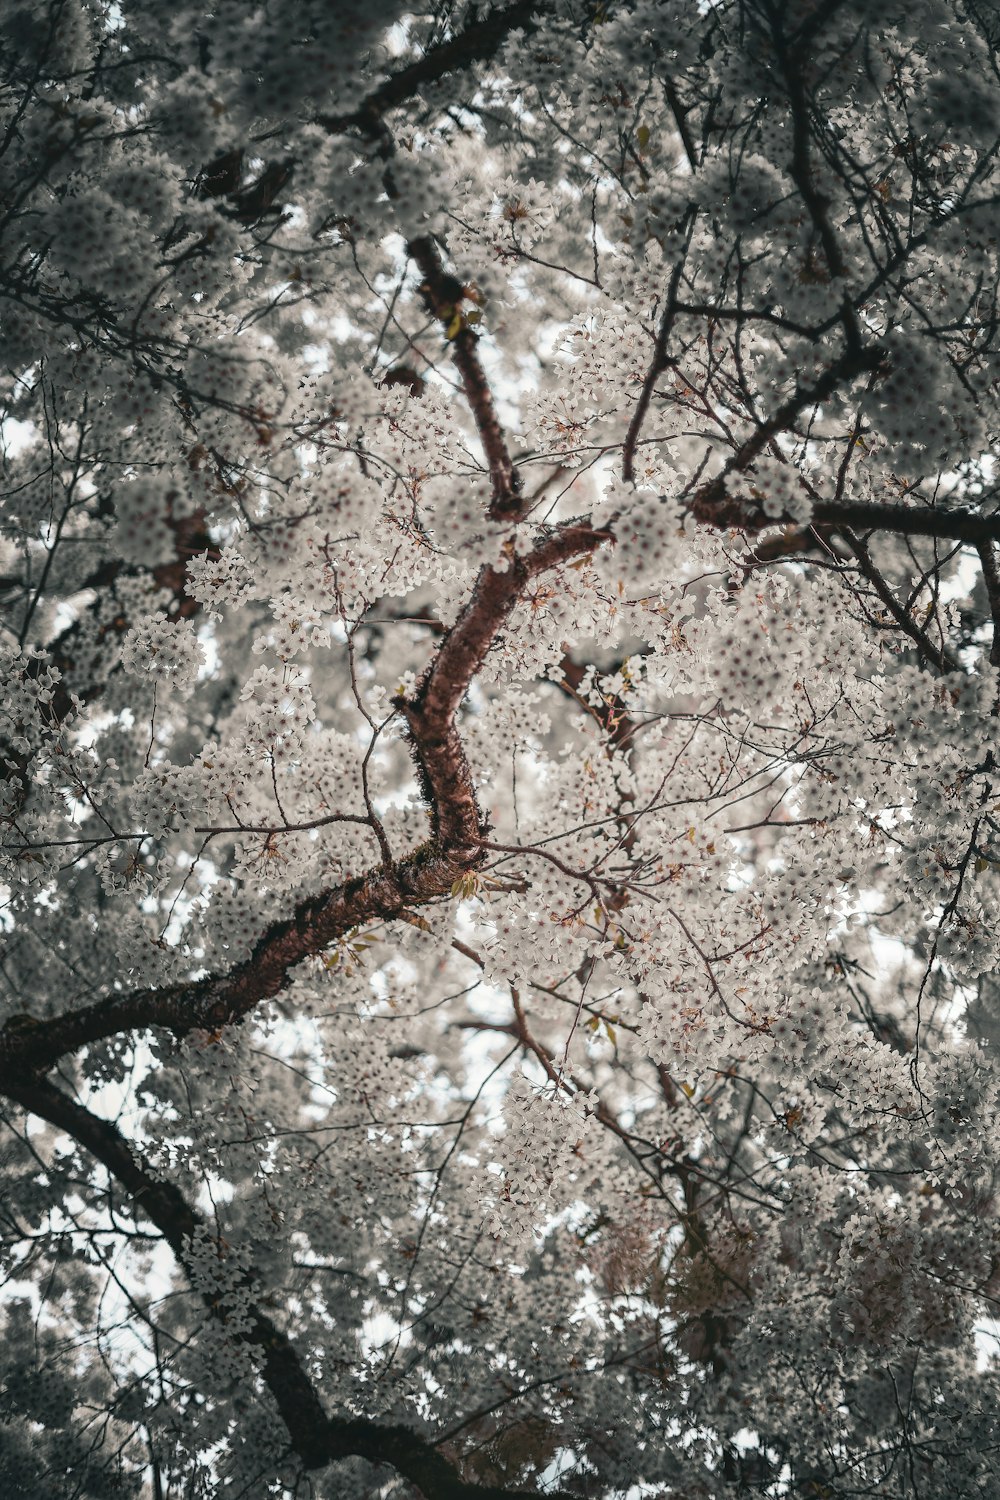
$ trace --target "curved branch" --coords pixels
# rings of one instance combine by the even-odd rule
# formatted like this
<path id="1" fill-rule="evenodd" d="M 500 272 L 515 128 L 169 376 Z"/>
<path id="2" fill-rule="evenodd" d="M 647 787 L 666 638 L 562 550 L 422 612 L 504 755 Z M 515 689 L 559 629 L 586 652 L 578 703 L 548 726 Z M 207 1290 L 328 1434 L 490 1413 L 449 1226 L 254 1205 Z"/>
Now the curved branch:
<path id="1" fill-rule="evenodd" d="M 466 1483 L 452 1464 L 429 1441 L 400 1425 L 382 1425 L 365 1418 L 329 1416 L 290 1339 L 253 1301 L 228 1308 L 223 1300 L 202 1294 L 209 1315 L 224 1326 L 232 1340 L 249 1348 L 258 1359 L 260 1372 L 287 1429 L 292 1447 L 307 1470 L 316 1470 L 348 1457 L 360 1457 L 373 1464 L 388 1464 L 417 1487 L 430 1500 L 537 1500 L 537 1492 Z M 100 1118 L 47 1081 L 18 1079 L 5 1074 L 0 1075 L 0 1093 L 68 1135 L 98 1160 L 130 1195 L 132 1204 L 157 1227 L 182 1267 L 188 1263 L 191 1241 L 209 1230 L 176 1185 L 159 1179 L 141 1153 L 111 1123 Z M 247 1271 L 240 1292 L 253 1292 L 257 1277 Z M 566 1495 L 547 1490 L 550 1500 L 570 1500 Z M 238 1313 L 239 1322 L 229 1327 L 230 1313 Z"/>
<path id="2" fill-rule="evenodd" d="M 506 570 L 485 566 L 465 609 L 447 633 L 413 700 L 401 702 L 431 817 L 432 839 L 405 857 L 298 904 L 290 917 L 273 923 L 260 935 L 249 958 L 225 974 L 160 988 L 114 994 L 78 1010 L 49 1019 L 15 1016 L 0 1031 L 0 1069 L 14 1076 L 43 1076 L 62 1056 L 83 1046 L 125 1032 L 160 1026 L 181 1034 L 200 1028 L 212 1030 L 244 1019 L 260 1002 L 281 992 L 292 968 L 362 923 L 399 918 L 404 910 L 449 896 L 457 878 L 485 856 L 480 842 L 486 831 L 477 806 L 472 777 L 455 723 L 456 712 L 496 636 L 533 577 L 594 549 L 610 535 L 582 521 L 555 528 L 527 557 L 510 556 Z"/>

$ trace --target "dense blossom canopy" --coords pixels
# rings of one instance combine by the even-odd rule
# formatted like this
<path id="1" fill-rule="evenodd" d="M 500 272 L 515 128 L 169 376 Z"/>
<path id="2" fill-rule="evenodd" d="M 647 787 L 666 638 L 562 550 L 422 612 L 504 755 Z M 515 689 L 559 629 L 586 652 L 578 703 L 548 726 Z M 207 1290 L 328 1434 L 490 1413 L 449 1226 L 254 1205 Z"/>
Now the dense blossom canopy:
<path id="1" fill-rule="evenodd" d="M 613 1500 L 988 1496 L 1000 1494 L 1000 1408 L 991 1318 L 1000 1296 L 1000 980 L 1000 250 L 1000 14 L 993 0 L 526 0 L 509 5 L 392 0 L 4 0 L 0 8 L 0 440 L 0 1096 L 2 1111 L 0 1490 L 6 1500 L 238 1497 Z"/>

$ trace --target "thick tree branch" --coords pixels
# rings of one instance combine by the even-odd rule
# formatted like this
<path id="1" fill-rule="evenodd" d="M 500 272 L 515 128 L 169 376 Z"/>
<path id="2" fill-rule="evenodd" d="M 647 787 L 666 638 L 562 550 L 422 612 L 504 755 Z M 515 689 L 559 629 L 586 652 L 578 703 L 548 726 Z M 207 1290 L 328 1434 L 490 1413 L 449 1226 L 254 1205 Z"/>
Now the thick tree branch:
<path id="1" fill-rule="evenodd" d="M 945 510 L 861 502 L 833 501 L 816 503 L 813 510 L 813 524 L 828 525 L 836 529 L 855 528 L 860 531 L 884 531 L 901 535 L 945 539 L 976 545 L 990 541 L 1000 541 L 1000 514 L 984 515 L 966 507 L 956 507 Z M 751 531 L 789 522 L 793 519 L 787 516 L 774 518 L 759 515 L 725 523 Z"/>
<path id="2" fill-rule="evenodd" d="M 479 434 L 490 472 L 492 492 L 489 514 L 495 519 L 511 518 L 519 513 L 521 505 L 521 479 L 514 466 L 496 410 L 490 385 L 478 353 L 478 338 L 459 307 L 467 290 L 455 277 L 446 272 L 436 245 L 428 236 L 410 241 L 409 251 L 423 275 L 422 293 L 429 312 L 441 322 L 451 343 L 453 358 L 462 380 L 463 388 Z"/>
<path id="3" fill-rule="evenodd" d="M 444 328 L 483 447 L 490 473 L 492 490 L 490 514 L 494 519 L 514 518 L 521 510 L 521 481 L 513 463 L 497 413 L 491 388 L 478 354 L 478 337 L 460 304 L 469 296 L 467 287 L 445 269 L 437 246 L 429 234 L 412 239 L 407 248 L 422 274 L 421 294 L 428 311 Z M 392 134 L 382 119 L 386 111 L 410 97 L 417 89 L 453 70 L 493 56 L 513 29 L 533 27 L 544 8 L 534 4 L 519 4 L 471 25 L 450 42 L 431 50 L 421 61 L 402 71 L 373 92 L 353 114 L 341 117 L 321 117 L 319 122 L 334 134 L 355 128 L 375 147 L 387 164 L 383 180 L 390 198 L 396 195 L 390 163 L 395 149 Z"/>
<path id="4" fill-rule="evenodd" d="M 422 58 L 393 74 L 370 93 L 356 110 L 344 115 L 323 115 L 317 120 L 325 129 L 338 133 L 358 128 L 367 134 L 372 120 L 410 100 L 423 88 L 452 73 L 492 58 L 514 30 L 532 31 L 549 7 L 535 0 L 521 0 L 506 8 L 490 6 L 486 16 L 469 24 L 448 41 L 428 50 Z"/>
<path id="5" fill-rule="evenodd" d="M 281 992 L 293 967 L 362 923 L 397 919 L 404 910 L 449 896 L 456 878 L 485 856 L 481 842 L 486 832 L 477 806 L 471 774 L 454 721 L 457 710 L 497 634 L 531 579 L 598 546 L 609 535 L 582 522 L 557 528 L 525 557 L 511 556 L 507 570 L 484 567 L 467 606 L 444 639 L 413 700 L 401 702 L 431 816 L 432 839 L 406 857 L 298 904 L 291 918 L 273 923 L 259 938 L 250 957 L 227 974 L 161 988 L 110 995 L 90 1006 L 45 1020 L 19 1017 L 0 1030 L 0 1069 L 11 1075 L 41 1076 L 68 1052 L 120 1033 L 160 1026 L 181 1034 L 197 1028 L 214 1029 L 243 1019 L 262 1001 Z"/>
<path id="6" fill-rule="evenodd" d="M 1000 666 L 1000 570 L 993 540 L 984 540 L 976 544 L 982 567 L 982 575 L 988 598 L 993 626 L 993 636 L 990 653 L 990 661 L 993 666 Z"/>
<path id="7" fill-rule="evenodd" d="M 223 1298 L 202 1294 L 210 1316 L 225 1327 L 234 1313 L 245 1331 L 230 1331 L 230 1338 L 252 1351 L 289 1434 L 290 1442 L 307 1470 L 317 1470 L 344 1458 L 359 1457 L 373 1464 L 391 1466 L 431 1500 L 538 1500 L 536 1492 L 467 1483 L 432 1443 L 400 1425 L 382 1425 L 368 1419 L 328 1415 L 288 1336 L 251 1300 L 258 1281 L 252 1271 L 247 1273 L 235 1306 L 228 1306 Z M 96 1158 L 129 1193 L 134 1206 L 158 1229 L 183 1268 L 189 1266 L 192 1243 L 211 1232 L 176 1185 L 159 1179 L 146 1159 L 117 1129 L 44 1080 L 19 1078 L 0 1072 L 0 1092 L 26 1110 L 64 1132 Z M 546 1491 L 546 1495 L 559 1500 L 558 1492 Z"/>

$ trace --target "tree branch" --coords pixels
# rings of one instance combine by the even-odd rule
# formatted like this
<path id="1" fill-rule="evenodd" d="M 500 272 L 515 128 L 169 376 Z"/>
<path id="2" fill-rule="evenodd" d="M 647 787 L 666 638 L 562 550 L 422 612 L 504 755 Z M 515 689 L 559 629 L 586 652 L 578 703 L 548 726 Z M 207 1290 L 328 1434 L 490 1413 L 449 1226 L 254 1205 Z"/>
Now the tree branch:
<path id="1" fill-rule="evenodd" d="M 698 489 L 689 505 L 692 515 L 703 524 L 747 530 L 759 530 L 769 525 L 795 522 L 795 517 L 767 517 L 761 511 L 758 519 L 745 500 L 728 495 L 725 482 L 730 474 L 744 473 L 774 438 L 792 429 L 800 414 L 826 401 L 849 381 L 864 373 L 872 373 L 881 366 L 884 356 L 878 348 L 844 352 L 830 364 L 811 386 L 798 388 L 784 403 L 743 442 L 721 472 Z M 822 507 L 815 506 L 814 520 L 826 519 L 819 514 Z"/>
<path id="2" fill-rule="evenodd" d="M 11 1075 L 41 1076 L 69 1051 L 124 1032 L 162 1026 L 180 1035 L 199 1028 L 212 1030 L 244 1019 L 260 1002 L 281 992 L 292 968 L 362 923 L 397 919 L 405 909 L 449 896 L 456 879 L 485 856 L 481 841 L 486 831 L 477 806 L 471 772 L 453 719 L 498 632 L 532 578 L 593 549 L 610 535 L 578 521 L 555 529 L 526 557 L 511 556 L 507 570 L 484 567 L 466 607 L 445 637 L 413 699 L 399 704 L 409 726 L 413 751 L 430 812 L 432 833 L 430 841 L 392 865 L 382 865 L 328 892 L 299 903 L 291 917 L 271 924 L 257 941 L 249 958 L 226 974 L 157 989 L 119 993 L 51 1019 L 17 1017 L 0 1029 L 0 1069 Z"/>
<path id="3" fill-rule="evenodd" d="M 484 450 L 491 478 L 492 494 L 489 512 L 494 520 L 517 516 L 521 508 L 521 481 L 513 463 L 496 410 L 491 389 L 478 354 L 478 338 L 460 304 L 470 295 L 464 283 L 445 270 L 437 245 L 429 234 L 410 240 L 408 250 L 423 275 L 421 290 L 426 309 L 444 328 Z M 492 56 L 514 28 L 533 26 L 544 7 L 524 2 L 471 25 L 450 42 L 431 50 L 426 56 L 379 87 L 350 116 L 320 117 L 320 123 L 333 133 L 355 128 L 375 147 L 386 163 L 384 182 L 390 198 L 396 196 L 390 162 L 395 149 L 392 134 L 382 119 L 385 111 L 409 98 L 418 88 L 452 70 Z"/>
<path id="4" fill-rule="evenodd" d="M 766 422 L 762 422 L 731 458 L 722 471 L 698 489 L 687 504 L 691 515 L 703 524 L 753 533 L 776 526 L 801 524 L 801 517 L 784 512 L 771 516 L 752 501 L 727 493 L 726 479 L 732 474 L 745 473 L 771 440 L 792 429 L 800 413 L 821 404 L 852 378 L 879 370 L 883 357 L 881 350 L 871 347 L 856 351 L 848 350 L 832 363 L 810 387 L 797 390 Z M 814 526 L 851 527 L 861 531 L 881 530 L 909 536 L 923 536 L 964 542 L 973 545 L 1000 540 L 1000 513 L 988 516 L 962 505 L 941 510 L 838 499 L 815 502 L 809 522 Z"/>
<path id="5" fill-rule="evenodd" d="M 521 480 L 512 460 L 496 410 L 490 385 L 478 354 L 478 336 L 469 325 L 459 306 L 467 291 L 458 279 L 446 272 L 436 245 L 430 237 L 424 236 L 409 242 L 408 250 L 424 276 L 421 290 L 428 310 L 444 327 L 451 343 L 453 358 L 462 380 L 464 392 L 477 427 L 490 472 L 492 493 L 489 515 L 495 519 L 512 518 L 519 513 L 521 505 Z"/>
<path id="6" fill-rule="evenodd" d="M 988 598 L 993 624 L 993 636 L 989 658 L 992 666 L 1000 666 L 1000 572 L 993 540 L 984 540 L 977 544 L 982 568 L 982 575 Z"/>
<path id="7" fill-rule="evenodd" d="M 415 1485 L 430 1500 L 537 1500 L 537 1492 L 468 1484 L 432 1443 L 400 1425 L 382 1425 L 365 1418 L 329 1416 L 290 1339 L 252 1300 L 247 1306 L 241 1296 L 234 1307 L 206 1293 L 202 1297 L 210 1316 L 225 1327 L 233 1341 L 251 1349 L 259 1361 L 261 1377 L 273 1397 L 293 1447 L 307 1470 L 319 1470 L 338 1460 L 357 1456 L 373 1464 L 387 1464 Z M 130 1194 L 133 1205 L 156 1226 L 183 1268 L 189 1263 L 191 1243 L 203 1234 L 214 1236 L 177 1186 L 159 1179 L 140 1151 L 125 1139 L 116 1126 L 100 1118 L 45 1080 L 20 1078 L 0 1073 L 0 1091 L 18 1105 L 62 1131 L 93 1155 Z M 246 1273 L 240 1292 L 252 1292 L 258 1280 L 252 1271 Z M 245 1329 L 228 1328 L 231 1314 L 236 1314 Z M 552 1500 L 570 1500 L 563 1492 L 545 1491 Z"/>
<path id="8" fill-rule="evenodd" d="M 318 123 L 331 132 L 342 133 L 356 128 L 367 133 L 372 120 L 408 101 L 426 85 L 435 83 L 448 74 L 492 58 L 514 30 L 532 31 L 549 7 L 535 0 L 521 0 L 505 9 L 490 6 L 487 16 L 468 25 L 447 42 L 428 50 L 423 57 L 392 75 L 372 91 L 355 111 L 340 116 L 324 115 L 318 117 Z"/>
<path id="9" fill-rule="evenodd" d="M 913 536 L 922 536 L 964 542 L 975 545 L 981 542 L 1000 540 L 1000 514 L 984 515 L 966 507 L 957 507 L 946 510 L 846 501 L 818 502 L 813 509 L 813 523 L 828 524 L 838 529 L 853 527 L 863 531 L 878 530 Z M 773 520 L 765 519 L 763 524 L 775 524 Z"/>
<path id="10" fill-rule="evenodd" d="M 842 525 L 839 529 L 855 556 L 861 571 L 900 628 L 914 641 L 920 651 L 941 672 L 961 670 L 960 665 L 946 650 L 939 647 L 929 638 L 926 631 L 915 622 L 907 609 L 900 605 L 888 584 L 876 566 L 868 549 L 850 526 Z"/>

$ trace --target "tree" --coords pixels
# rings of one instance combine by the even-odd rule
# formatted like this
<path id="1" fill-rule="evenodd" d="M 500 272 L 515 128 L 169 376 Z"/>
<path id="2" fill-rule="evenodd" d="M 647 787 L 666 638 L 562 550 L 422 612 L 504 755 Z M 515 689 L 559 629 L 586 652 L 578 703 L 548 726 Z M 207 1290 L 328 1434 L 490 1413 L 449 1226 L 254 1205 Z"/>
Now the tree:
<path id="1" fill-rule="evenodd" d="M 0 1082 L 4 1127 L 1 1486 L 8 1497 L 489 1497 L 979 1496 L 1000 1488 L 1000 1421 L 991 1320 L 1000 1292 L 997 1209 L 1000 586 L 997 11 L 984 0 L 518 0 L 512 6 L 121 1 L 2 6 L 3 686 L 0 695 Z"/>

